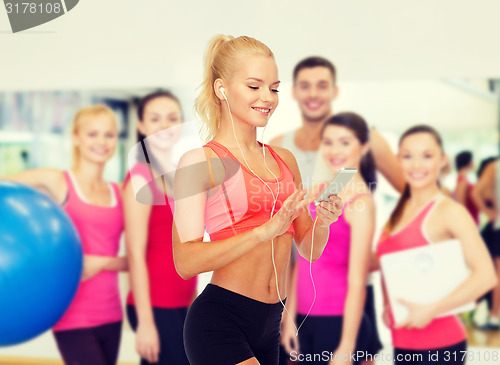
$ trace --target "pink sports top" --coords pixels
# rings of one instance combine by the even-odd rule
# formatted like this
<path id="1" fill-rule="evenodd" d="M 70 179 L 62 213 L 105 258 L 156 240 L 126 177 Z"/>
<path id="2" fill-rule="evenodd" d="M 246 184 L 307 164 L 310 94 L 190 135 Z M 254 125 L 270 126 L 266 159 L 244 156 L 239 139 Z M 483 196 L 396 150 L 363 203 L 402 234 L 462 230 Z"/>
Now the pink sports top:
<path id="1" fill-rule="evenodd" d="M 350 247 L 351 231 L 350 226 L 346 221 L 343 213 L 337 221 L 330 225 L 329 240 L 320 258 L 312 264 L 312 274 L 316 290 L 316 299 L 312 308 L 309 315 L 326 316 L 343 315 L 345 302 L 348 288 L 348 270 Z M 297 262 L 297 311 L 299 314 L 306 315 L 310 309 L 314 296 L 314 291 L 310 273 L 310 262 L 299 255 Z M 363 193 L 355 196 L 343 204 L 343 210 L 361 196 L 370 195 L 367 193 Z M 315 203 L 311 203 L 310 209 L 313 219 L 316 215 Z"/>
<path id="2" fill-rule="evenodd" d="M 212 140 L 204 146 L 210 148 L 217 154 L 225 168 L 225 178 L 223 183 L 215 188 L 215 192 L 207 200 L 205 210 L 205 225 L 212 241 L 224 239 L 260 226 L 269 220 L 274 198 L 268 187 L 264 184 L 245 166 L 239 163 L 235 156 L 225 147 L 221 144 Z M 280 174 L 277 179 L 263 179 L 269 186 L 275 195 L 279 192 L 274 214 L 279 210 L 286 198 L 295 191 L 294 177 L 287 165 L 271 147 L 259 142 L 263 147 L 268 149 L 280 168 Z M 292 223 L 286 233 L 295 233 Z"/>
<path id="3" fill-rule="evenodd" d="M 69 172 L 64 172 L 68 188 L 67 198 L 63 207 L 73 222 L 79 234 L 85 255 L 108 256 L 117 256 L 119 249 L 119 245 L 124 226 L 121 196 L 118 186 L 114 183 L 110 184 L 112 203 L 110 207 L 93 205 L 86 202 L 75 180 Z M 59 322 L 52 328 L 55 331 L 92 327 L 123 320 L 118 281 L 118 273 L 114 271 L 103 271 L 89 279 L 81 282 L 73 301 Z"/>
<path id="4" fill-rule="evenodd" d="M 151 210 L 148 227 L 148 233 L 146 251 L 146 263 L 148 272 L 150 291 L 150 299 L 153 307 L 164 308 L 176 308 L 189 307 L 196 294 L 197 277 L 186 280 L 182 279 L 178 274 L 175 268 L 173 258 L 172 236 L 173 214 L 172 206 L 174 205 L 173 197 L 168 196 L 158 188 L 147 166 L 138 162 L 127 175 L 124 182 L 124 186 L 129 183 L 131 175 L 137 175 L 143 177 L 146 182 L 150 182 L 148 185 L 151 189 L 155 202 L 164 201 L 166 205 L 152 205 Z M 136 304 L 131 290 L 127 299 L 127 303 L 132 305 Z"/>
<path id="5" fill-rule="evenodd" d="M 413 350 L 425 350 L 450 346 L 459 343 L 466 339 L 466 334 L 463 326 L 455 315 L 451 315 L 445 317 L 437 318 L 424 328 L 420 329 L 408 329 L 404 328 L 396 329 L 391 324 L 391 330 L 394 347 L 399 348 Z M 379 258 L 386 254 L 397 252 L 404 250 L 431 244 L 427 239 L 422 231 L 423 224 L 427 215 L 436 204 L 437 199 L 433 199 L 403 228 L 393 233 L 383 232 L 377 247 L 377 255 Z"/>

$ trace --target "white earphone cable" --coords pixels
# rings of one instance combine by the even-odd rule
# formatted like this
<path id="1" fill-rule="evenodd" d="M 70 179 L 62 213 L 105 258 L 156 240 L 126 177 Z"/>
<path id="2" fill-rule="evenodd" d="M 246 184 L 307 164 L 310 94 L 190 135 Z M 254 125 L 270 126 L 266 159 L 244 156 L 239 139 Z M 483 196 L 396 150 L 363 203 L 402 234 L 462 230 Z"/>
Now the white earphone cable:
<path id="1" fill-rule="evenodd" d="M 314 295 L 312 303 L 304 319 L 298 328 L 295 325 L 295 320 L 291 316 L 286 307 L 282 299 L 279 291 L 277 270 L 274 255 L 274 239 L 271 239 L 272 259 L 275 276 L 277 292 L 279 300 L 288 316 L 296 329 L 296 336 L 298 336 L 298 332 L 301 327 L 307 318 L 313 306 L 316 299 L 316 289 L 312 273 L 312 260 L 313 250 L 314 232 L 317 218 L 316 216 L 313 225 L 311 244 L 310 265 L 310 275 L 313 287 Z M 265 167 L 273 176 L 275 178 L 278 189 L 276 196 L 270 186 L 252 170 L 247 161 L 236 136 L 235 128 L 229 103 L 223 91 L 222 93 L 227 105 L 230 117 L 232 123 L 233 135 L 247 167 L 263 184 L 265 184 L 270 191 L 273 197 L 273 203 L 270 218 L 273 216 L 277 200 L 279 196 L 280 185 L 278 179 L 275 174 L 271 171 L 267 165 L 265 157 L 265 145 L 262 146 Z M 263 139 L 265 130 L 265 126 L 262 133 L 262 141 Z"/>

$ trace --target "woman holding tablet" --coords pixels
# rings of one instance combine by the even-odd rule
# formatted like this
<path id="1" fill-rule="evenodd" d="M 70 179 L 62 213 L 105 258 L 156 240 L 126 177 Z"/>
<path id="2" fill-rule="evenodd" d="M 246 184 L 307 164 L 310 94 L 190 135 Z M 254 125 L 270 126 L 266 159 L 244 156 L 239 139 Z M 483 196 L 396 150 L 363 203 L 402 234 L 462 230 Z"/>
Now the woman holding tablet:
<path id="1" fill-rule="evenodd" d="M 383 232 L 377 247 L 377 254 L 379 258 L 384 255 L 455 238 L 460 240 L 466 263 L 471 272 L 470 276 L 453 292 L 441 300 L 430 304 L 417 304 L 400 300 L 409 310 L 409 315 L 403 323 L 394 323 L 386 294 L 385 298 L 384 322 L 391 328 L 396 364 L 464 364 L 465 358 L 461 352 L 467 349 L 465 330 L 456 316 L 452 315 L 435 318 L 451 310 L 476 299 L 496 284 L 496 277 L 484 243 L 471 216 L 462 205 L 443 195 L 438 184 L 439 173 L 446 161 L 440 136 L 431 126 L 419 125 L 407 130 L 400 139 L 398 158 L 406 183 L 405 189 Z M 429 352 L 436 354 L 434 358 L 429 359 Z M 456 351 L 457 357 L 452 356 Z"/>

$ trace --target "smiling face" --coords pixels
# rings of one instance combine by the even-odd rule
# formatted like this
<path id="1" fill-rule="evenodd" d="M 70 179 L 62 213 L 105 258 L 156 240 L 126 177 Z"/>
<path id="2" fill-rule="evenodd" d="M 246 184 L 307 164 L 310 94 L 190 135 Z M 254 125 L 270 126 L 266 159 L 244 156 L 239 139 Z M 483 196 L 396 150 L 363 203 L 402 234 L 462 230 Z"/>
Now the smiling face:
<path id="1" fill-rule="evenodd" d="M 331 102 L 337 97 L 338 89 L 334 82 L 331 71 L 327 67 L 317 66 L 317 67 L 305 68 L 299 71 L 296 77 L 293 89 L 293 95 L 299 106 L 304 120 L 312 122 L 317 122 L 322 121 L 332 115 L 332 109 Z"/>
<path id="2" fill-rule="evenodd" d="M 257 56 L 242 56 L 237 69 L 234 73 L 229 81 L 223 82 L 219 79 L 215 86 L 223 85 L 228 102 L 230 106 L 232 116 L 234 121 L 239 121 L 255 127 L 264 127 L 268 122 L 278 105 L 278 88 L 279 84 L 277 67 L 273 58 L 268 56 Z M 223 98 L 222 105 L 227 105 Z"/>
<path id="3" fill-rule="evenodd" d="M 446 157 L 443 152 L 435 137 L 429 133 L 422 132 L 409 135 L 401 141 L 399 151 L 398 157 L 401 168 L 406 181 L 412 189 L 421 189 L 435 186 L 439 178 L 440 171 L 446 165 Z"/>
<path id="4" fill-rule="evenodd" d="M 327 125 L 322 135 L 321 148 L 323 158 L 334 175 L 343 167 L 350 167 L 359 168 L 360 163 L 363 156 L 368 150 L 368 144 L 362 144 L 355 134 L 351 129 L 337 125 Z"/>
<path id="5" fill-rule="evenodd" d="M 180 105 L 174 100 L 168 97 L 162 96 L 148 101 L 144 109 L 142 120 L 138 122 L 138 128 L 141 133 L 147 137 L 147 143 L 156 148 L 164 149 L 172 147 L 179 139 L 181 130 L 179 126 L 182 122 L 182 118 Z"/>
<path id="6" fill-rule="evenodd" d="M 79 159 L 83 159 L 95 163 L 104 163 L 112 157 L 116 149 L 118 132 L 115 120 L 109 114 L 101 113 L 100 114 L 87 116 L 81 123 L 73 135 L 73 143 L 78 151 Z"/>

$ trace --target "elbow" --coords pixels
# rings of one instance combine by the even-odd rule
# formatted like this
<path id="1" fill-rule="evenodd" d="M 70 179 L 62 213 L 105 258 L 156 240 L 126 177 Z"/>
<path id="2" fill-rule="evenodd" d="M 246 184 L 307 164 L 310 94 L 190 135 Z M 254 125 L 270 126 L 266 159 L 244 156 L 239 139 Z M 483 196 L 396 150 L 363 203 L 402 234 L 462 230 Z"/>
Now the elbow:
<path id="1" fill-rule="evenodd" d="M 482 284 L 481 289 L 482 287 L 482 292 L 485 293 L 493 289 L 498 285 L 499 281 L 495 270 L 493 266 L 493 264 L 490 269 L 483 273 L 481 281 Z"/>
<path id="2" fill-rule="evenodd" d="M 193 278 L 196 274 L 192 272 L 185 270 L 176 269 L 180 277 L 184 280 L 189 280 Z"/>
<path id="3" fill-rule="evenodd" d="M 185 261 L 178 259 L 176 260 L 174 256 L 174 265 L 177 272 L 180 277 L 185 280 L 188 280 L 192 278 L 198 274 L 189 266 L 191 265 L 186 264 Z"/>

